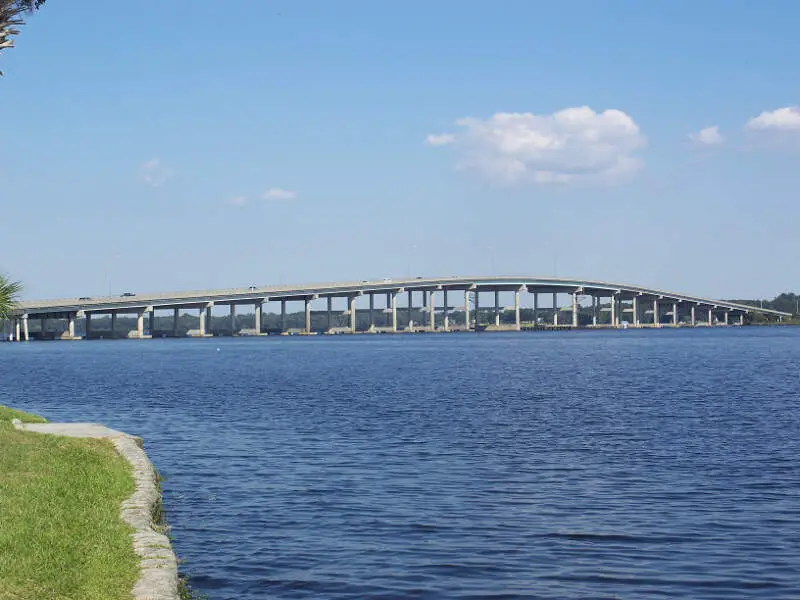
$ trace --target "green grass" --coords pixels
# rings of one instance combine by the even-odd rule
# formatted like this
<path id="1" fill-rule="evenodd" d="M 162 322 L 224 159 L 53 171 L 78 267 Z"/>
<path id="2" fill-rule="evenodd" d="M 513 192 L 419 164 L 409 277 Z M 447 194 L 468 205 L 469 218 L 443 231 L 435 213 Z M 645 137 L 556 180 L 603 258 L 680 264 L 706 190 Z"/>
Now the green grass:
<path id="1" fill-rule="evenodd" d="M 0 600 L 101 600 L 129 599 L 139 572 L 138 559 L 133 550 L 129 527 L 122 522 L 119 515 L 121 502 L 132 494 L 134 486 L 130 465 L 116 452 L 109 440 L 79 439 L 16 431 L 9 421 L 13 418 L 35 423 L 44 419 L 0 406 Z"/>

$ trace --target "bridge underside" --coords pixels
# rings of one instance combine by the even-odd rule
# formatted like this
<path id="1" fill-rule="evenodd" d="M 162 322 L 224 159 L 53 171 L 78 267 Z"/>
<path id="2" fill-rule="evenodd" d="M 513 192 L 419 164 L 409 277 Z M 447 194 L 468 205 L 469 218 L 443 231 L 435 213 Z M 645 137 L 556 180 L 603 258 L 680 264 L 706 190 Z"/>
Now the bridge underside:
<path id="1" fill-rule="evenodd" d="M 515 330 L 549 328 L 594 328 L 741 325 L 746 323 L 750 314 L 759 313 L 778 320 L 792 315 L 757 307 L 614 283 L 547 278 L 515 277 L 447 278 L 368 281 L 292 287 L 282 286 L 211 291 L 20 303 L 11 320 L 11 330 L 4 333 L 5 339 L 123 337 L 133 338 L 227 335 L 263 335 L 267 333 L 394 333 L 424 331 Z M 223 319 L 211 316 L 213 307 L 226 306 L 230 314 Z M 303 303 L 300 314 L 286 312 L 289 303 Z M 514 296 L 512 306 L 500 304 L 501 294 Z M 333 303 L 344 300 L 346 309 L 333 311 Z M 253 311 L 237 316 L 237 307 L 243 306 Z M 157 312 L 170 311 L 171 317 L 156 317 Z M 265 310 L 272 306 L 279 307 L 274 313 Z"/>

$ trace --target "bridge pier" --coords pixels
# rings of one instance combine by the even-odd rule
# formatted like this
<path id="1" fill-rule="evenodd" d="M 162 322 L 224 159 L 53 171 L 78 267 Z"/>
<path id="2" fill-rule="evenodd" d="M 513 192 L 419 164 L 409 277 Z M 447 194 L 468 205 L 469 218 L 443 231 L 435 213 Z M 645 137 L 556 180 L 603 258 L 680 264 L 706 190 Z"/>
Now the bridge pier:
<path id="1" fill-rule="evenodd" d="M 515 330 L 520 332 L 521 328 L 520 301 L 520 291 L 518 288 L 514 293 L 514 299 L 515 321 Z"/>
<path id="2" fill-rule="evenodd" d="M 332 327 L 332 305 L 333 299 L 330 295 L 327 298 L 327 312 L 326 316 L 327 322 L 327 331 L 331 333 Z"/>
<path id="3" fill-rule="evenodd" d="M 557 292 L 553 292 L 552 295 L 553 318 L 553 325 L 556 326 L 558 325 L 558 313 L 557 296 Z"/>
<path id="4" fill-rule="evenodd" d="M 729 311 L 727 308 L 724 312 L 724 325 L 729 325 Z"/>
<path id="5" fill-rule="evenodd" d="M 369 323 L 369 327 L 368 332 L 374 332 L 375 330 L 374 293 L 369 293 L 369 317 L 368 315 Z"/>
<path id="6" fill-rule="evenodd" d="M 144 337 L 144 311 L 139 311 L 137 314 L 137 322 L 136 337 L 140 339 Z"/>
<path id="7" fill-rule="evenodd" d="M 495 327 L 499 328 L 500 324 L 500 309 L 499 294 L 499 290 L 494 290 L 494 321 Z"/>
<path id="8" fill-rule="evenodd" d="M 173 310 L 173 320 L 172 324 L 173 328 L 173 337 L 178 337 L 178 333 L 180 314 L 180 310 L 177 306 Z"/>
<path id="9" fill-rule="evenodd" d="M 280 325 L 281 333 L 286 332 L 286 300 L 282 298 L 281 303 L 281 312 Z"/>
<path id="10" fill-rule="evenodd" d="M 155 330 L 155 308 L 153 308 L 149 313 L 149 328 L 150 336 L 152 337 Z"/>
<path id="11" fill-rule="evenodd" d="M 738 322 L 740 326 L 743 326 L 744 324 L 744 313 L 740 313 Z"/>
<path id="12" fill-rule="evenodd" d="M 393 291 L 395 292 L 391 292 L 391 310 L 392 332 L 396 334 L 398 329 L 397 314 L 397 299 L 398 291 Z"/>
<path id="13" fill-rule="evenodd" d="M 434 292 L 432 289 L 430 292 L 430 301 L 429 308 L 430 312 L 429 317 L 429 329 L 432 333 L 436 331 L 435 322 L 435 305 Z"/>
<path id="14" fill-rule="evenodd" d="M 611 295 L 610 301 L 610 325 L 615 328 L 618 327 L 617 303 L 618 303 L 617 293 L 616 292 Z"/>
<path id="15" fill-rule="evenodd" d="M 443 290 L 443 300 L 444 304 L 443 311 L 443 331 L 449 332 L 449 312 L 448 295 L 448 291 L 445 287 Z"/>
<path id="16" fill-rule="evenodd" d="M 28 315 L 23 315 L 21 321 L 22 319 L 22 333 L 24 341 L 30 341 L 29 328 L 29 322 Z"/>
<path id="17" fill-rule="evenodd" d="M 633 323 L 635 327 L 640 327 L 639 313 L 639 309 L 638 296 L 634 294 L 632 301 Z"/>
<path id="18" fill-rule="evenodd" d="M 539 296 L 538 292 L 533 292 L 533 320 L 534 324 L 538 324 L 538 317 L 539 309 L 538 302 Z"/>
<path id="19" fill-rule="evenodd" d="M 231 336 L 235 335 L 236 331 L 236 305 L 233 303 L 231 303 L 229 308 L 230 310 L 230 322 Z"/>
<path id="20" fill-rule="evenodd" d="M 572 293 L 572 327 L 577 328 L 579 324 L 578 299 L 578 295 L 577 291 Z"/>
<path id="21" fill-rule="evenodd" d="M 413 321 L 412 317 L 413 303 L 413 294 L 412 290 L 408 290 L 407 294 L 408 302 L 408 321 L 407 328 L 409 331 L 413 331 Z"/>
<path id="22" fill-rule="evenodd" d="M 116 337 L 117 313 L 112 311 L 111 316 L 111 338 L 113 339 Z"/>
<path id="23" fill-rule="evenodd" d="M 469 296 L 470 294 L 469 289 L 464 289 L 464 303 L 465 325 L 465 330 L 468 331 L 470 330 L 470 315 Z"/>
<path id="24" fill-rule="evenodd" d="M 304 331 L 306 335 L 311 333 L 311 297 L 304 297 Z"/>
<path id="25" fill-rule="evenodd" d="M 593 295 L 591 296 L 592 306 L 592 326 L 597 328 L 598 323 L 599 301 L 600 300 L 598 296 Z"/>
<path id="26" fill-rule="evenodd" d="M 476 288 L 474 293 L 475 325 L 475 329 L 476 333 L 479 329 L 480 323 L 480 298 L 478 289 Z"/>
<path id="27" fill-rule="evenodd" d="M 653 323 L 654 327 L 660 327 L 659 303 L 657 298 L 653 298 Z"/>
<path id="28" fill-rule="evenodd" d="M 206 334 L 206 308 L 202 306 L 199 310 L 199 335 L 203 338 Z"/>
<path id="29" fill-rule="evenodd" d="M 673 302 L 673 306 L 672 323 L 674 327 L 677 327 L 679 323 L 679 309 L 678 304 L 677 302 Z"/>
<path id="30" fill-rule="evenodd" d="M 696 304 L 693 303 L 690 308 L 690 318 L 691 326 L 695 327 L 697 325 L 696 318 Z"/>
<path id="31" fill-rule="evenodd" d="M 352 295 L 348 297 L 348 309 L 350 320 L 350 332 L 354 334 L 357 330 L 357 321 L 356 300 L 357 296 Z"/>

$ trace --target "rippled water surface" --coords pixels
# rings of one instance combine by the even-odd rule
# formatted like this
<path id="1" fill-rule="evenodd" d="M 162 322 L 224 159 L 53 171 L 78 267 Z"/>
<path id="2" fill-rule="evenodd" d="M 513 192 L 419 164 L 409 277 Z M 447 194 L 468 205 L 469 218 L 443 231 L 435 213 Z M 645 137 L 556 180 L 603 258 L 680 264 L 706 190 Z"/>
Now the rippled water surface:
<path id="1" fill-rule="evenodd" d="M 303 598 L 800 598 L 800 330 L 787 328 L 292 338 L 0 343 L 0 403 L 40 413 L 52 420 L 95 421 L 144 437 L 149 456 L 164 476 L 165 503 L 176 549 L 197 587 L 212 599 Z"/>

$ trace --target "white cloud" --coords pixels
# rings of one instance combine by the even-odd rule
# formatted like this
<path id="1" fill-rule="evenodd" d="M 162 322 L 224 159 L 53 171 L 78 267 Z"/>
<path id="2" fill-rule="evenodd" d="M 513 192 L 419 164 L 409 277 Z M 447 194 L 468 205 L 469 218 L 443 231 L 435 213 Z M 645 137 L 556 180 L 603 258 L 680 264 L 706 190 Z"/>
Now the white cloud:
<path id="1" fill-rule="evenodd" d="M 281 188 L 272 188 L 263 194 L 263 198 L 267 200 L 290 200 L 295 199 L 298 195 L 296 191 L 280 189 Z"/>
<path id="2" fill-rule="evenodd" d="M 152 187 L 159 187 L 165 184 L 166 182 L 173 174 L 172 170 L 168 167 L 162 164 L 159 159 L 153 158 L 143 163 L 139 169 L 139 175 L 140 181 Z"/>
<path id="3" fill-rule="evenodd" d="M 233 206 L 241 207 L 247 204 L 248 200 L 246 196 L 236 196 L 229 198 L 228 203 Z"/>
<path id="4" fill-rule="evenodd" d="M 425 142 L 426 145 L 435 146 L 441 146 L 450 144 L 454 143 L 456 138 L 453 134 L 431 134 L 426 137 Z"/>
<path id="5" fill-rule="evenodd" d="M 800 106 L 791 106 L 769 111 L 765 111 L 747 122 L 746 128 L 755 131 L 800 131 Z"/>
<path id="6" fill-rule="evenodd" d="M 505 183 L 524 182 L 543 184 L 578 182 L 614 182 L 629 176 L 639 169 L 643 163 L 633 154 L 645 146 L 646 141 L 637 124 L 624 112 L 612 109 L 597 113 L 588 106 L 564 109 L 549 115 L 538 115 L 530 113 L 497 113 L 485 120 L 474 118 L 459 119 L 455 123 L 464 130 L 458 135 L 448 134 L 463 157 L 458 167 L 463 170 L 474 170 L 485 176 Z M 430 137 L 440 141 L 444 135 L 439 135 Z"/>
<path id="7" fill-rule="evenodd" d="M 700 131 L 689 135 L 690 139 L 696 143 L 702 145 L 715 145 L 720 144 L 724 141 L 724 137 L 720 134 L 718 126 L 711 126 L 700 130 Z"/>

